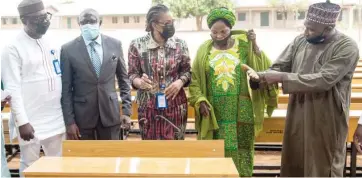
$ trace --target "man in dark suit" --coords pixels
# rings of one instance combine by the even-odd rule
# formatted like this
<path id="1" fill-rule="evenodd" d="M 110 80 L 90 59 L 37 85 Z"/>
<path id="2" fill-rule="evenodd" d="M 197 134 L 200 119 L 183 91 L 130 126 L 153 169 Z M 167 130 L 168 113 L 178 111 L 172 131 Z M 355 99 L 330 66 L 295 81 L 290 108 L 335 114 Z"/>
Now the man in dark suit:
<path id="1" fill-rule="evenodd" d="M 131 109 L 131 104 L 130 85 L 127 74 L 121 43 L 119 40 L 100 34 L 99 29 L 101 22 L 99 15 L 94 9 L 86 9 L 80 14 L 79 23 L 81 30 L 81 36 L 70 42 L 62 46 L 61 53 L 62 89 L 62 107 L 65 123 L 67 127 L 67 135 L 68 139 L 75 140 L 79 139 L 84 140 L 116 140 L 120 139 L 120 129 L 121 125 L 129 128 Z M 115 87 L 115 76 L 117 77 L 122 103 L 122 116 L 120 116 L 119 102 Z"/>

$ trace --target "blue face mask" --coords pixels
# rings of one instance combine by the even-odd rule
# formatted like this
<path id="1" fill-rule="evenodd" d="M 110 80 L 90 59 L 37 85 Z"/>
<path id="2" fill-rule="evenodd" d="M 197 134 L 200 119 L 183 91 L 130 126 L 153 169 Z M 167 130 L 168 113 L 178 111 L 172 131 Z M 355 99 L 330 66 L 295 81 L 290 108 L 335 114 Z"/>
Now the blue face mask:
<path id="1" fill-rule="evenodd" d="M 93 40 L 97 38 L 99 34 L 99 24 L 84 24 L 86 25 L 81 25 L 81 30 L 83 38 L 87 40 Z"/>

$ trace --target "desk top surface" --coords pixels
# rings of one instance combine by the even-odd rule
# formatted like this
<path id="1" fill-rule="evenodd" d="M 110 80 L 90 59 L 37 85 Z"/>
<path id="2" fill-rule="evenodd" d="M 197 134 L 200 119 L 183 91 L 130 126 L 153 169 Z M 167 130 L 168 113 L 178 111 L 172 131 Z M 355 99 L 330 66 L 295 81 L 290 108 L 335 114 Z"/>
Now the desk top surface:
<path id="1" fill-rule="evenodd" d="M 180 176 L 182 177 L 187 176 L 193 176 L 202 177 L 214 176 L 218 177 L 223 176 L 238 176 L 237 170 L 231 158 L 131 158 L 109 157 L 42 157 L 24 171 L 25 176 L 88 176 L 92 175 L 92 177 L 103 176 Z"/>

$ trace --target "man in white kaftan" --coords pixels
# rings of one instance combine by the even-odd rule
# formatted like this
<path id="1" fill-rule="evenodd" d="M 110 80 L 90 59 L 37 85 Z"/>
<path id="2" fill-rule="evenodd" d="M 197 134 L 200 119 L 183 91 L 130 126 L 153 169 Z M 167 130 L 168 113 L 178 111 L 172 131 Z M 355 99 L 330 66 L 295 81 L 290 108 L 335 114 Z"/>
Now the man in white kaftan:
<path id="1" fill-rule="evenodd" d="M 12 100 L 10 102 L 12 118 L 15 122 L 20 148 L 20 173 L 22 176 L 22 171 L 39 158 L 40 152 L 40 148 L 42 147 L 46 156 L 61 156 L 62 142 L 65 138 L 65 128 L 61 106 L 61 74 L 60 70 L 57 50 L 50 45 L 51 39 L 48 39 L 44 36 L 50 24 L 51 15 L 44 10 L 44 6 L 42 0 L 23 0 L 18 7 L 20 18 L 24 25 L 24 29 L 20 33 L 10 44 L 5 47 L 2 54 L 2 80 L 7 91 L 11 93 Z"/>

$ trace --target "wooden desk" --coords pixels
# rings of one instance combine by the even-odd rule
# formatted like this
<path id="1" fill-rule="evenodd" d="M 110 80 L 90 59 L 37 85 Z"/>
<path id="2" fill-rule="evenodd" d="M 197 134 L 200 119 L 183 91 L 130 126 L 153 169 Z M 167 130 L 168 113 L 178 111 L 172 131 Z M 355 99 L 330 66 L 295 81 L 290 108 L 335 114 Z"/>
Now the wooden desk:
<path id="1" fill-rule="evenodd" d="M 286 110 L 280 110 L 278 109 L 273 112 L 273 114 L 271 118 L 266 118 L 264 119 L 263 128 L 259 135 L 256 139 L 256 142 L 270 142 L 281 143 L 283 140 L 285 125 Z M 358 120 L 362 113 L 362 110 L 350 110 L 349 117 L 349 127 L 347 139 L 346 141 L 348 142 L 352 142 L 353 140 L 353 135 L 355 130 L 357 126 Z"/>
<path id="2" fill-rule="evenodd" d="M 42 157 L 24 171 L 25 177 L 104 177 L 238 177 L 238 172 L 231 158 L 130 158 L 108 157 L 89 158 L 81 157 Z"/>
<path id="3" fill-rule="evenodd" d="M 362 94 L 361 92 L 357 93 L 356 92 L 352 92 L 351 95 L 351 103 L 362 103 Z M 289 99 L 289 95 L 287 94 L 279 94 L 279 98 L 278 103 L 281 104 L 288 103 Z"/>

